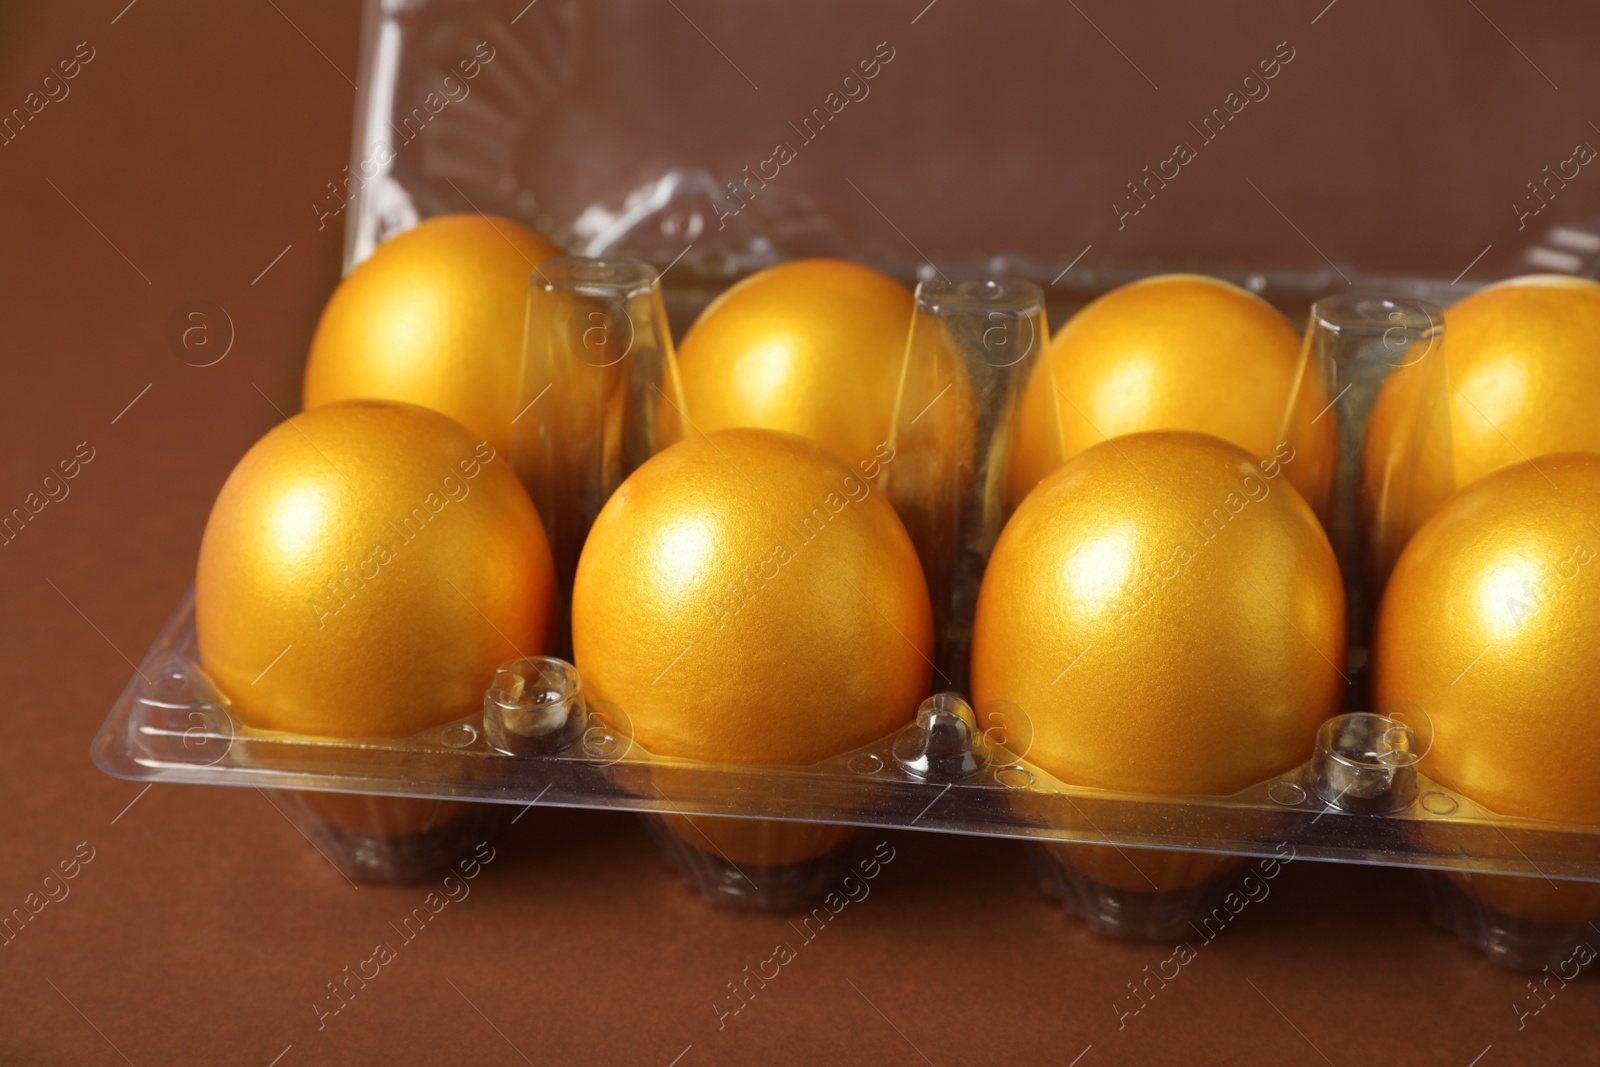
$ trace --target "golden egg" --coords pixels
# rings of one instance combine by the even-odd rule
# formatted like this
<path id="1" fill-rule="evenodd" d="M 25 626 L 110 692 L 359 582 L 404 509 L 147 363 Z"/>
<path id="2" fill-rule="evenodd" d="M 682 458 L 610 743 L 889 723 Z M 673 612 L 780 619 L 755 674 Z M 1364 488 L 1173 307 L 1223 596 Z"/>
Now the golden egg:
<path id="1" fill-rule="evenodd" d="M 803 259 L 765 269 L 737 283 L 706 308 L 679 346 L 678 361 L 689 418 L 696 430 L 706 433 L 733 427 L 755 427 L 785 431 L 814 439 L 849 465 L 870 457 L 889 437 L 913 309 L 913 294 L 897 281 L 865 266 L 837 259 Z"/>
<path id="2" fill-rule="evenodd" d="M 1594 825 L 1600 822 L 1600 798 L 1595 768 L 1600 766 L 1600 673 L 1595 670 L 1594 648 L 1600 616 L 1600 454 L 1556 454 L 1499 470 L 1460 491 L 1417 532 L 1395 566 L 1380 607 L 1373 648 L 1373 699 L 1379 713 L 1408 712 L 1411 720 L 1425 725 L 1428 747 L 1419 767 L 1424 774 L 1499 814 Z M 1484 899 L 1506 911 L 1549 920 L 1568 909 L 1574 918 L 1600 914 L 1593 888 L 1575 884 L 1553 891 L 1544 879 L 1473 876 Z"/>
<path id="3" fill-rule="evenodd" d="M 1421 363 L 1396 370 L 1386 383 L 1369 418 L 1364 455 L 1364 503 L 1369 522 L 1383 522 L 1399 549 L 1453 491 L 1503 467 L 1559 451 L 1600 451 L 1600 304 L 1600 283 L 1566 276 L 1532 275 L 1493 285 L 1464 298 L 1445 312 L 1444 354 L 1448 375 L 1448 417 L 1418 431 L 1416 413 L 1431 391 L 1446 389 L 1443 379 Z M 1398 462 L 1411 462 L 1405 493 L 1386 493 Z M 1399 451 L 1408 448 L 1412 462 Z"/>
<path id="4" fill-rule="evenodd" d="M 512 420 L 517 414 L 530 277 L 539 263 L 563 253 L 539 234 L 508 219 L 471 214 L 433 217 L 386 241 L 342 280 L 324 310 L 313 338 L 304 381 L 304 406 L 309 409 L 337 400 L 363 397 L 405 401 L 448 414 L 509 457 L 512 444 Z"/>
<path id="5" fill-rule="evenodd" d="M 1050 476 L 1027 497 L 1005 526 L 985 572 L 977 609 L 972 656 L 972 692 L 981 722 L 1004 731 L 1007 745 L 1064 783 L 1147 794 L 1228 795 L 1291 769 L 1310 757 L 1318 725 L 1338 709 L 1345 686 L 1346 620 L 1342 580 L 1331 548 L 1313 512 L 1288 482 L 1285 470 L 1212 436 L 1163 430 L 1126 436 L 1091 446 Z M 1212 856 L 1170 862 L 1155 875 L 1115 874 L 1127 859 L 1098 846 L 1074 849 L 1074 862 L 1102 879 L 1130 889 L 1178 888 L 1202 879 L 1218 865 Z"/>
<path id="6" fill-rule="evenodd" d="M 910 721 L 929 689 L 932 628 L 928 594 L 914 549 L 897 516 L 873 485 L 875 460 L 850 467 L 811 441 L 772 431 L 737 428 L 679 443 L 652 458 L 626 479 L 600 512 L 580 557 L 573 596 L 572 623 L 576 663 L 595 707 L 619 709 L 638 745 L 657 755 L 715 762 L 806 765 L 861 747 Z M 840 838 L 802 825 L 777 836 L 726 820 L 696 819 L 694 824 L 731 860 L 777 866 L 824 851 Z M 672 778 L 654 779 L 670 798 Z M 700 832 L 682 835 L 704 849 Z"/>
<path id="7" fill-rule="evenodd" d="M 1302 339 L 1280 313 L 1253 293 L 1212 278 L 1179 274 L 1153 277 L 1118 288 L 1085 306 L 1055 335 L 1026 385 L 1013 434 L 1007 496 L 1014 507 L 1049 472 L 1103 439 L 1150 430 L 1187 430 L 1215 435 L 1260 458 L 1282 463 L 1289 481 L 1320 515 L 1328 512 L 1337 454 L 1336 419 L 1324 414 L 1329 398 L 1315 362 L 1301 360 Z"/>
<path id="8" fill-rule="evenodd" d="M 337 737 L 403 737 L 479 710 L 498 663 L 547 651 L 553 613 L 554 577 L 545 535 L 528 496 L 494 447 L 444 415 L 411 405 L 379 401 L 347 401 L 313 409 L 277 426 L 253 446 L 231 473 L 214 505 L 203 536 L 196 582 L 195 614 L 201 663 L 245 724 L 264 729 Z"/>

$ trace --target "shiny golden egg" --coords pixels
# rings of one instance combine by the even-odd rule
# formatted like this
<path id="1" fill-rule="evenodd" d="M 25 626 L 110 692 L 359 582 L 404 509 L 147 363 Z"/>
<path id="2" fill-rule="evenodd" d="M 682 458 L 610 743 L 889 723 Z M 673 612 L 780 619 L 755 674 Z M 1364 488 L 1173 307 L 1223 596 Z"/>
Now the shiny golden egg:
<path id="1" fill-rule="evenodd" d="M 1284 317 L 1255 294 L 1211 277 L 1178 274 L 1152 277 L 1116 289 L 1085 306 L 1056 333 L 1025 387 L 1015 426 L 1008 475 L 1008 498 L 1013 506 L 1054 469 L 1100 441 L 1125 434 L 1156 430 L 1185 430 L 1215 435 L 1260 458 L 1283 463 L 1288 480 L 1320 515 L 1328 514 L 1337 454 L 1337 431 L 1320 371 L 1313 361 L 1302 360 L 1302 339 Z"/>
<path id="2" fill-rule="evenodd" d="M 1382 523 L 1399 549 L 1453 491 L 1503 467 L 1562 451 L 1600 451 L 1600 298 L 1600 283 L 1566 276 L 1532 275 L 1493 285 L 1464 298 L 1445 312 L 1444 352 L 1448 379 L 1420 363 L 1395 371 L 1386 383 L 1368 420 L 1363 469 L 1364 509 L 1370 523 Z M 1445 405 L 1446 417 L 1419 426 L 1419 415 L 1429 403 Z M 1391 484 L 1398 474 L 1407 480 L 1400 492 Z"/>
<path id="3" fill-rule="evenodd" d="M 932 629 L 929 598 L 915 551 L 894 510 L 873 486 L 880 460 L 869 459 L 850 467 L 812 441 L 773 431 L 736 428 L 688 440 L 658 453 L 624 481 L 598 515 L 579 560 L 571 610 L 575 660 L 593 705 L 630 723 L 632 739 L 652 754 L 713 762 L 806 765 L 861 747 L 910 721 L 929 690 Z M 813 829 L 797 828 L 793 840 L 768 840 L 760 856 L 743 850 L 757 832 L 726 820 L 696 819 L 730 860 L 781 866 L 823 846 Z M 671 778 L 656 775 L 657 786 L 671 796 Z"/>
<path id="4" fill-rule="evenodd" d="M 529 498 L 496 448 L 446 416 L 413 405 L 382 401 L 344 401 L 309 410 L 276 427 L 253 446 L 230 474 L 213 508 L 203 536 L 196 581 L 195 614 L 201 663 L 245 724 L 256 728 L 338 737 L 403 737 L 479 710 L 495 669 L 503 661 L 547 651 L 554 610 L 554 576 L 545 534 Z"/>
<path id="5" fill-rule="evenodd" d="M 513 418 L 517 415 L 530 277 L 541 262 L 563 252 L 539 234 L 508 219 L 472 214 L 433 217 L 387 240 L 342 280 L 324 310 L 314 335 L 305 374 L 303 399 L 306 409 L 349 398 L 377 398 L 410 402 L 447 414 L 487 440 L 501 455 L 510 456 Z"/>
<path id="6" fill-rule="evenodd" d="M 1592 825 L 1600 823 L 1600 673 L 1595 670 L 1595 641 L 1600 622 L 1600 454 L 1553 454 L 1492 473 L 1457 493 L 1414 535 L 1396 565 L 1381 603 L 1372 650 L 1374 710 L 1386 714 L 1403 714 L 1424 727 L 1422 773 L 1499 814 Z M 1539 878 L 1475 879 L 1489 885 L 1485 898 L 1503 910 L 1549 919 L 1569 903 L 1581 913 L 1594 904 L 1594 893 L 1572 885 L 1564 895 Z"/>
<path id="7" fill-rule="evenodd" d="M 1338 710 L 1345 685 L 1346 622 L 1343 586 L 1334 555 L 1315 514 L 1288 482 L 1285 470 L 1212 436 L 1163 430 L 1124 436 L 1089 447 L 1038 485 L 1005 526 L 985 572 L 976 614 L 972 659 L 972 692 L 980 720 L 1015 752 L 1066 784 L 1149 794 L 1228 795 L 1284 772 L 1310 757 L 1318 725 Z M 1179 888 L 1218 869 L 1212 857 L 1165 864 L 1166 880 L 1134 874 L 1126 858 L 1092 847 L 1073 860 L 1091 874 L 1129 889 Z"/>
<path id="8" fill-rule="evenodd" d="M 870 457 L 889 437 L 913 312 L 913 296 L 900 282 L 867 267 L 838 259 L 804 259 L 782 263 L 745 278 L 717 298 L 698 318 L 678 349 L 679 368 L 692 429 L 705 433 L 733 427 L 755 427 L 792 432 L 819 442 L 849 465 Z"/>

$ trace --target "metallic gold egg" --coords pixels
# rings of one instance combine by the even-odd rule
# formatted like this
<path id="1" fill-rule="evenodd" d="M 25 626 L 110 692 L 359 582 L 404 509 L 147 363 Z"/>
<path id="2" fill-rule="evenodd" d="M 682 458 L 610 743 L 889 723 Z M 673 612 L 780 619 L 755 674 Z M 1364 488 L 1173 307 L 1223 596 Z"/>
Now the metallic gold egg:
<path id="1" fill-rule="evenodd" d="M 1566 276 L 1532 275 L 1489 286 L 1459 301 L 1445 312 L 1444 352 L 1449 382 L 1418 364 L 1396 370 L 1385 384 L 1368 420 L 1363 469 L 1364 507 L 1369 520 L 1395 530 L 1392 540 L 1402 546 L 1453 491 L 1503 467 L 1558 452 L 1600 450 L 1600 302 L 1600 283 Z M 1418 431 L 1416 414 L 1428 391 L 1448 389 L 1448 418 Z M 1402 460 L 1411 464 L 1404 493 L 1387 492 L 1396 464 Z M 1406 448 L 1414 459 L 1399 455 Z"/>
<path id="2" fill-rule="evenodd" d="M 305 375 L 303 401 L 307 410 L 337 400 L 366 397 L 405 401 L 448 414 L 509 457 L 512 444 L 512 419 L 517 415 L 529 281 L 539 263 L 563 253 L 539 234 L 508 219 L 471 214 L 432 217 L 384 242 L 342 280 L 324 310 L 313 338 Z"/>
<path id="3" fill-rule="evenodd" d="M 1274 458 L 1285 466 L 1288 480 L 1320 515 L 1327 515 L 1337 455 L 1337 429 L 1333 416 L 1322 417 L 1329 398 L 1316 363 L 1301 359 L 1302 339 L 1278 311 L 1250 292 L 1206 276 L 1176 274 L 1153 277 L 1118 288 L 1085 306 L 1056 333 L 1025 388 L 1015 426 L 1008 475 L 1008 498 L 1015 506 L 1046 474 L 1107 437 L 1153 430 L 1185 430 L 1215 435 L 1262 459 Z"/>
<path id="4" fill-rule="evenodd" d="M 547 651 L 554 606 L 554 575 L 545 536 L 529 497 L 494 447 L 446 416 L 413 405 L 379 401 L 345 401 L 304 412 L 272 430 L 253 446 L 231 473 L 213 507 L 202 541 L 196 584 L 195 614 L 201 662 L 244 723 L 257 728 L 338 737 L 402 737 L 478 710 L 498 663 Z"/>
<path id="5" fill-rule="evenodd" d="M 1319 723 L 1338 710 L 1345 685 L 1346 624 L 1343 585 L 1332 550 L 1313 512 L 1287 482 L 1287 472 L 1213 436 L 1164 430 L 1124 436 L 1089 447 L 1041 483 L 1008 520 L 987 566 L 977 608 L 972 655 L 972 692 L 981 722 L 1004 730 L 1008 747 L 1067 784 L 1149 794 L 1227 795 L 1286 771 L 1310 757 Z M 1116 876 L 1117 856 L 1091 848 L 1073 861 L 1104 880 L 1136 890 L 1151 888 L 1141 877 Z M 1153 880 L 1158 888 L 1179 888 L 1216 870 L 1214 858 L 1198 857 Z"/>
<path id="6" fill-rule="evenodd" d="M 789 432 L 816 440 L 849 465 L 870 457 L 889 436 L 913 311 L 913 295 L 896 280 L 864 266 L 837 259 L 804 259 L 779 264 L 746 278 L 721 295 L 700 315 L 677 351 L 689 420 L 703 434 L 734 427 L 758 427 Z"/>
<path id="7" fill-rule="evenodd" d="M 808 765 L 861 746 L 910 721 L 929 688 L 932 629 L 929 598 L 914 548 L 891 506 L 873 486 L 873 460 L 851 468 L 812 441 L 767 430 L 735 429 L 681 442 L 654 456 L 623 482 L 598 515 L 579 562 L 571 607 L 575 661 L 594 706 L 619 708 L 639 746 L 657 755 L 727 763 Z M 745 851 L 754 831 L 727 820 L 694 820 L 733 861 L 780 865 L 826 850 L 813 828 L 799 827 L 785 841 L 768 839 L 760 856 Z M 657 787 L 672 797 L 672 778 L 656 774 Z M 698 833 L 684 838 L 704 848 Z"/>
<path id="8" fill-rule="evenodd" d="M 1600 673 L 1595 670 L 1594 648 L 1600 617 L 1600 454 L 1568 452 L 1498 470 L 1460 491 L 1416 533 L 1396 564 L 1380 606 L 1373 647 L 1373 699 L 1379 713 L 1408 712 L 1409 721 L 1425 724 L 1427 748 L 1418 770 L 1501 815 L 1600 825 L 1596 767 L 1600 767 Z M 1570 905 L 1582 918 L 1600 914 L 1593 892 L 1580 885 L 1552 892 L 1544 879 L 1474 877 L 1490 904 L 1532 918 L 1553 918 Z"/>

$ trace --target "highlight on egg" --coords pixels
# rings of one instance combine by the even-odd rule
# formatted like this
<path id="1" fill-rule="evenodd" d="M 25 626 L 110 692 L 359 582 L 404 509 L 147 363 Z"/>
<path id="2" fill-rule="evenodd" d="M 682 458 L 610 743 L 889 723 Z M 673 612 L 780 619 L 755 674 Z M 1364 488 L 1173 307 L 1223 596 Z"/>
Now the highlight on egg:
<path id="1" fill-rule="evenodd" d="M 1007 498 L 1014 507 L 1050 472 L 1097 443 L 1126 434 L 1159 430 L 1184 430 L 1214 435 L 1261 459 L 1284 463 L 1288 480 L 1321 517 L 1329 512 L 1338 444 L 1335 418 L 1326 415 L 1326 385 L 1316 361 L 1303 355 L 1302 337 L 1278 311 L 1253 293 L 1217 279 L 1188 273 L 1150 277 L 1115 289 L 1082 308 L 1055 334 L 1025 387 L 1012 438 Z"/>

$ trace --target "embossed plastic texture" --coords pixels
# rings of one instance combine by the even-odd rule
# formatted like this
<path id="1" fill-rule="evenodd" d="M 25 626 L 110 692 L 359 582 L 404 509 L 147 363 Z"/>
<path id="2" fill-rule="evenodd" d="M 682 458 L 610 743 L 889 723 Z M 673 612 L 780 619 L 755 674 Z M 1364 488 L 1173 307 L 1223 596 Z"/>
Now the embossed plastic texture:
<path id="1" fill-rule="evenodd" d="M 1443 374 L 1441 304 L 1463 290 L 1424 280 L 1359 281 L 1348 288 L 1324 269 L 1214 272 L 1267 297 L 1305 329 L 1304 361 L 1317 368 L 1341 437 L 1330 535 L 1346 578 L 1351 617 L 1347 712 L 1327 722 L 1301 766 L 1230 796 L 1138 796 L 1063 784 L 1015 751 L 1017 730 L 984 732 L 961 692 L 978 580 L 1004 517 L 1001 482 L 1011 414 L 1054 318 L 1147 270 L 1081 269 L 997 237 L 999 260 L 929 263 L 842 235 L 811 209 L 798 183 L 744 203 L 737 236 L 716 226 L 729 194 L 704 169 L 626 155 L 627 129 L 593 75 L 573 69 L 582 20 L 572 6 L 370 0 L 349 194 L 347 262 L 359 262 L 383 238 L 438 212 L 481 209 L 525 218 L 583 255 L 544 263 L 530 282 L 530 315 L 515 461 L 547 524 L 565 594 L 583 537 L 606 496 L 638 463 L 686 433 L 668 318 L 680 330 L 729 281 L 791 254 L 848 254 L 918 283 L 894 432 L 896 447 L 946 448 L 917 425 L 951 374 L 965 377 L 975 401 L 979 439 L 937 480 L 898 464 L 880 485 L 908 523 L 933 592 L 941 686 L 903 731 L 809 768 L 704 764 L 652 755 L 633 741 L 625 709 L 591 708 L 578 670 L 556 657 L 514 660 L 487 680 L 483 711 L 402 740 L 313 738 L 258 731 L 241 724 L 199 666 L 191 599 L 184 600 L 143 661 L 94 742 L 94 760 L 109 773 L 136 780 L 254 786 L 281 791 L 290 818 L 349 877 L 410 878 L 475 840 L 488 808 L 461 800 L 646 811 L 677 866 L 714 899 L 737 906 L 786 907 L 828 890 L 858 847 L 845 827 L 899 827 L 1030 841 L 1045 889 L 1105 933 L 1168 938 L 1206 916 L 1238 878 L 1292 858 L 1403 866 L 1455 873 L 1435 887 L 1441 922 L 1504 963 L 1536 966 L 1565 952 L 1577 929 L 1510 919 L 1472 896 L 1472 878 L 1486 873 L 1600 882 L 1600 828 L 1501 816 L 1428 779 L 1429 723 L 1367 713 L 1364 671 L 1376 580 L 1399 550 L 1364 521 L 1359 496 L 1363 425 L 1380 385 L 1395 367 L 1424 361 Z M 737 862 L 705 832 L 705 815 L 763 820 Z M 1592 269 L 1600 237 L 1577 229 L 1544 252 L 1574 274 Z M 807 822 L 825 837 L 798 863 L 777 844 Z M 1086 846 L 1113 846 L 1126 871 L 1084 861 Z M 584 124 L 594 160 L 572 144 L 574 124 Z M 542 140 L 566 144 L 564 162 L 540 152 Z M 1404 463 L 1392 471 L 1392 492 L 1404 492 Z"/>

